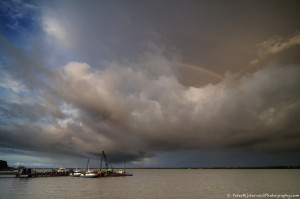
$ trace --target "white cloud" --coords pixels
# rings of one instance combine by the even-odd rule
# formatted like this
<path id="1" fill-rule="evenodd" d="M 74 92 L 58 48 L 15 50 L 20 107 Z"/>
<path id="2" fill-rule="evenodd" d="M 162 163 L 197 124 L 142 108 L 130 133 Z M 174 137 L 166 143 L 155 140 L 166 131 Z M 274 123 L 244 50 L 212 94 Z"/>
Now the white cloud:
<path id="1" fill-rule="evenodd" d="M 73 62 L 66 65 L 61 75 L 56 78 L 53 87 L 62 98 L 80 110 L 78 119 L 87 127 L 89 132 L 100 132 L 92 135 L 105 138 L 111 144 L 110 150 L 122 150 L 122 146 L 130 151 L 149 150 L 163 150 L 181 147 L 185 149 L 217 146 L 221 147 L 238 145 L 250 142 L 252 147 L 261 142 L 271 143 L 274 135 L 284 136 L 284 132 L 290 131 L 289 126 L 294 121 L 290 119 L 297 111 L 299 96 L 297 82 L 300 72 L 297 66 L 277 67 L 269 67 L 256 72 L 252 76 L 248 76 L 238 79 L 235 75 L 227 76 L 225 81 L 216 85 L 208 85 L 201 88 L 183 87 L 172 74 L 166 75 L 153 75 L 152 71 L 115 65 L 102 71 L 92 70 L 87 64 Z M 164 67 L 168 67 L 168 65 L 151 65 L 159 70 L 165 71 Z M 294 109 L 289 108 L 293 104 Z"/>
<path id="2" fill-rule="evenodd" d="M 18 93 L 25 90 L 26 87 L 20 82 L 14 79 L 7 74 L 3 73 L 2 73 L 0 77 L 1 77 L 0 80 L 0 87 L 7 88 L 5 89 L 10 89 L 15 92 Z"/>
<path id="3" fill-rule="evenodd" d="M 257 46 L 259 50 L 258 52 L 260 57 L 262 58 L 266 57 L 270 55 L 273 55 L 292 47 L 300 44 L 300 35 L 299 33 L 293 36 L 294 37 L 287 38 L 276 36 L 272 37 L 265 41 L 260 44 L 257 44 Z"/>
<path id="4" fill-rule="evenodd" d="M 51 37 L 55 39 L 54 41 L 58 44 L 63 44 L 64 46 L 68 46 L 69 44 L 69 40 L 67 36 L 67 32 L 64 28 L 62 24 L 56 19 L 52 17 L 46 16 L 43 19 L 43 27 L 45 32 Z M 50 38 L 50 44 L 53 40 L 53 39 L 51 40 Z"/>
<path id="5" fill-rule="evenodd" d="M 141 59 L 143 64 L 130 64 L 124 65 L 113 63 L 107 63 L 106 69 L 99 69 L 82 62 L 70 62 L 59 70 L 51 71 L 47 87 L 39 94 L 39 103 L 44 104 L 38 109 L 32 109 L 32 105 L 25 109 L 8 104 L 16 118 L 31 117 L 35 119 L 18 124 L 12 122 L 1 128 L 1 132 L 10 132 L 0 134 L 2 141 L 2 145 L 27 149 L 74 154 L 100 154 L 103 149 L 113 156 L 134 159 L 152 156 L 154 152 L 221 147 L 250 147 L 268 151 L 299 150 L 297 131 L 299 124 L 296 116 L 300 109 L 299 100 L 300 94 L 298 81 L 300 77 L 300 68 L 296 65 L 266 67 L 252 74 L 241 77 L 235 74 L 227 74 L 224 81 L 215 85 L 209 84 L 199 88 L 183 86 L 178 80 L 172 67 L 175 61 L 169 60 L 161 54 L 149 54 Z M 52 118 L 42 122 L 36 118 L 47 118 L 50 114 Z M 292 145 L 288 145 L 291 136 L 296 140 Z M 35 113 L 31 116 L 17 110 L 27 110 L 26 113 Z M 34 136 L 30 143 L 26 140 L 28 136 Z M 277 145 L 279 137 L 284 143 Z"/>

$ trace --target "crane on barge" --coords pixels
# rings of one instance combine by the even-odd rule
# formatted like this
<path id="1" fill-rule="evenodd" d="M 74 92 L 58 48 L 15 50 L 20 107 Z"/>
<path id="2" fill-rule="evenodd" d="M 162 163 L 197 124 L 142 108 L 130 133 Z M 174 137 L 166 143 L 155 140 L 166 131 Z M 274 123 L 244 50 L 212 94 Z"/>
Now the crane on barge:
<path id="1" fill-rule="evenodd" d="M 112 165 L 109 160 L 108 160 L 106 155 L 104 151 L 102 151 L 101 161 L 100 166 L 100 177 L 105 177 L 114 176 L 112 177 L 121 176 L 132 176 L 132 174 L 127 173 L 125 170 L 125 165 L 124 167 L 124 171 L 114 172 L 113 166 Z M 104 160 L 104 166 L 105 164 L 106 171 L 102 171 L 102 166 Z M 125 164 L 126 166 L 126 161 Z"/>

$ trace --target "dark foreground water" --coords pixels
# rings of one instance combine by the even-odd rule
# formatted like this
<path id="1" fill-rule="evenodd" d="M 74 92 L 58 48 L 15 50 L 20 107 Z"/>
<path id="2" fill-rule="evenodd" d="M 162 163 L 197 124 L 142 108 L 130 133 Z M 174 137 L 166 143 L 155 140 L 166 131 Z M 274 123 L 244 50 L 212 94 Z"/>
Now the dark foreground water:
<path id="1" fill-rule="evenodd" d="M 259 169 L 255 170 L 233 169 L 142 169 L 132 170 L 128 169 L 129 172 L 134 174 L 133 176 L 121 177 L 96 178 L 92 179 L 75 177 L 42 177 L 26 179 L 12 178 L 0 178 L 0 199 L 10 199 L 24 198 L 28 199 L 59 198 L 89 198 L 112 199 L 197 199 L 201 198 L 206 199 L 214 198 L 218 199 L 223 198 L 283 198 L 287 199 L 288 197 L 300 199 L 300 196 L 294 196 L 300 194 L 300 170 L 293 170 Z"/>

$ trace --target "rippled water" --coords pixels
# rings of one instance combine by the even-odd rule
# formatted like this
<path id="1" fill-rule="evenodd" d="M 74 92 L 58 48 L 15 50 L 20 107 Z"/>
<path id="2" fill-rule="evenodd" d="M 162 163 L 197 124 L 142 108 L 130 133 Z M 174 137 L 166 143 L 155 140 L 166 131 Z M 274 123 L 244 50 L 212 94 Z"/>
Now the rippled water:
<path id="1" fill-rule="evenodd" d="M 63 177 L 42 177 L 25 179 L 13 178 L 0 178 L 0 198 L 10 199 L 23 198 L 29 199 L 46 198 L 89 198 L 112 199 L 124 199 L 128 198 L 145 199 L 174 199 L 225 198 L 229 198 L 226 194 L 242 194 L 246 193 L 255 194 L 260 194 L 264 193 L 273 194 L 300 194 L 300 170 L 278 170 L 272 169 L 270 170 L 222 169 L 140 169 L 132 170 L 128 169 L 129 172 L 134 174 L 133 176 L 119 177 L 95 178 Z"/>

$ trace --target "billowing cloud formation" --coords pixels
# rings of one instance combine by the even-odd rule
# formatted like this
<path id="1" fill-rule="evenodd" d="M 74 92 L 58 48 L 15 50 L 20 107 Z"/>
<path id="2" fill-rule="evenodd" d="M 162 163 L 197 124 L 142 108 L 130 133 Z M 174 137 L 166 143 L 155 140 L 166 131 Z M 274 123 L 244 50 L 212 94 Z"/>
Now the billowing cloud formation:
<path id="1" fill-rule="evenodd" d="M 205 148 L 240 147 L 248 147 L 266 151 L 300 151 L 299 120 L 298 114 L 300 110 L 300 87 L 298 83 L 300 76 L 300 69 L 298 65 L 280 66 L 270 66 L 242 77 L 234 74 L 226 74 L 225 80 L 215 85 L 210 84 L 199 88 L 184 86 L 178 81 L 173 67 L 177 61 L 171 61 L 162 55 L 149 55 L 143 64 L 119 65 L 115 63 L 107 63 L 106 69 L 101 70 L 93 68 L 85 63 L 71 62 L 50 74 L 47 87 L 39 97 L 38 101 L 40 105 L 32 105 L 28 102 L 21 101 L 13 103 L 4 102 L 1 109 L 2 117 L 13 117 L 16 121 L 10 120 L 1 126 L 1 146 L 12 148 L 58 152 L 75 155 L 85 154 L 100 154 L 102 150 L 108 151 L 116 161 L 119 155 L 129 160 L 151 155 L 155 152 Z"/>
<path id="2" fill-rule="evenodd" d="M 110 67 L 102 72 L 92 70 L 87 64 L 79 63 L 70 63 L 63 69 L 63 76 L 55 87 L 56 92 L 71 104 L 85 112 L 79 115 L 79 121 L 86 121 L 81 125 L 89 131 L 93 131 L 99 139 L 99 148 L 107 144 L 113 148 L 124 149 L 133 149 L 133 151 L 164 150 L 200 148 L 204 147 L 248 145 L 273 150 L 299 150 L 299 140 L 297 129 L 299 122 L 296 115 L 299 111 L 299 86 L 297 82 L 300 76 L 299 66 L 269 67 L 241 79 L 237 79 L 229 75 L 225 81 L 215 85 L 208 85 L 202 88 L 184 87 L 178 82 L 175 76 L 166 74 L 154 77 L 149 76 L 144 70 L 116 66 Z M 163 68 L 170 65 L 158 65 Z"/>

